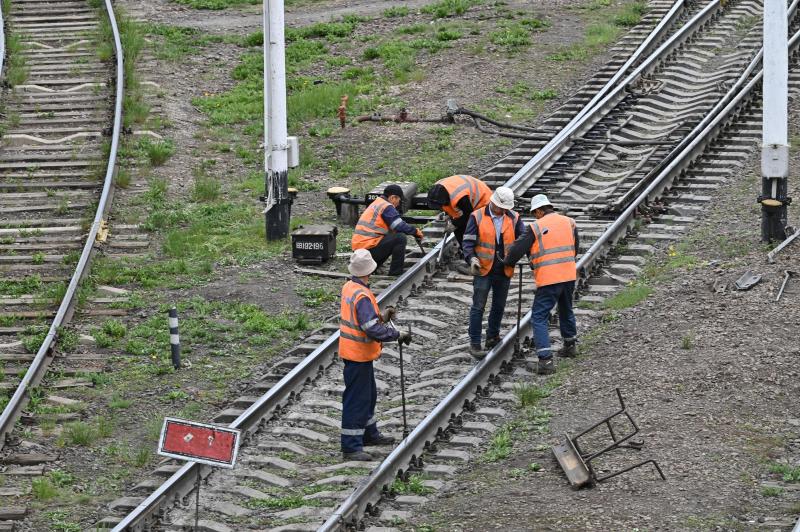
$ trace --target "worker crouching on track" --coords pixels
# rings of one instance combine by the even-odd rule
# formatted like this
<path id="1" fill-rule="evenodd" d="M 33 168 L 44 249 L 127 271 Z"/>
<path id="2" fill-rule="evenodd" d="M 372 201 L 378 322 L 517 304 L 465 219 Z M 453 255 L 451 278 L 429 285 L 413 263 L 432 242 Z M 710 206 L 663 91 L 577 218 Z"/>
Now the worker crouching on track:
<path id="1" fill-rule="evenodd" d="M 483 182 L 471 176 L 465 175 L 455 175 L 440 180 L 429 189 L 427 197 L 428 206 L 432 209 L 440 209 L 449 216 L 450 220 L 446 229 L 446 233 L 453 232 L 460 248 L 463 250 L 463 236 L 472 213 L 488 205 L 493 191 Z"/>
<path id="2" fill-rule="evenodd" d="M 407 239 L 406 235 L 413 235 L 420 243 L 424 237 L 421 230 L 410 225 L 403 221 L 397 209 L 401 204 L 403 192 L 400 186 L 393 184 L 385 187 L 383 195 L 375 199 L 366 209 L 357 222 L 351 241 L 352 250 L 367 249 L 379 268 L 391 255 L 389 275 L 398 276 L 402 274 L 405 257 Z"/>
<path id="3" fill-rule="evenodd" d="M 554 306 L 558 307 L 560 331 L 564 344 L 557 354 L 561 357 L 573 357 L 577 355 L 577 329 L 572 304 L 576 278 L 576 258 L 579 242 L 577 227 L 573 219 L 556 213 L 546 196 L 541 193 L 531 199 L 531 211 L 536 219 L 514 243 L 509 250 L 505 262 L 512 267 L 525 253 L 529 254 L 537 288 L 532 308 L 532 325 L 535 349 L 538 359 L 537 370 L 538 374 L 552 374 L 555 369 L 550 343 L 548 325 L 550 313 Z"/>
<path id="4" fill-rule="evenodd" d="M 372 362 L 381 356 L 382 343 L 397 340 L 408 344 L 411 340 L 411 333 L 402 333 L 386 324 L 394 314 L 394 307 L 387 307 L 385 314 L 381 315 L 377 302 L 368 285 L 369 277 L 378 265 L 367 250 L 359 249 L 352 254 L 348 268 L 352 277 L 343 287 L 341 296 L 339 354 L 344 361 L 344 383 L 341 438 L 342 457 L 348 461 L 371 461 L 373 456 L 363 451 L 364 446 L 393 444 L 394 437 L 384 436 L 378 431 L 375 410 L 377 398 L 377 389 Z"/>
<path id="5" fill-rule="evenodd" d="M 503 261 L 509 248 L 524 231 L 524 226 L 519 215 L 512 210 L 514 206 L 514 193 L 509 187 L 499 187 L 492 195 L 488 206 L 471 214 L 463 237 L 463 249 L 465 259 L 470 266 L 470 271 L 473 276 L 473 301 L 469 316 L 470 354 L 479 360 L 500 341 L 499 333 L 511 279 L 514 273 L 514 266 L 505 266 Z M 492 294 L 492 303 L 488 320 L 485 351 L 481 350 L 481 329 L 484 312 L 490 289 Z"/>

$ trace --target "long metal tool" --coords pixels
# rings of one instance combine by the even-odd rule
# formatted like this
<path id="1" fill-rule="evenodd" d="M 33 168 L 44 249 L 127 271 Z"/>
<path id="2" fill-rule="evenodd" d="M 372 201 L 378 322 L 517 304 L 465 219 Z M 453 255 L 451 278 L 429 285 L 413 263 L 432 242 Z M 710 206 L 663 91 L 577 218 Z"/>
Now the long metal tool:
<path id="1" fill-rule="evenodd" d="M 521 263 L 519 265 L 518 299 L 517 319 L 516 323 L 517 329 L 518 332 L 520 329 L 521 314 L 522 304 L 522 298 L 523 276 L 523 267 Z M 515 353 L 519 354 L 521 350 L 520 345 L 520 336 L 518 333 L 515 338 Z"/>
<path id="2" fill-rule="evenodd" d="M 782 250 L 792 242 L 800 236 L 800 228 L 787 238 L 780 244 L 767 254 L 767 259 L 770 264 L 775 262 L 774 258 L 776 254 Z"/>
<path id="3" fill-rule="evenodd" d="M 422 244 L 422 243 L 421 239 L 417 238 L 415 238 L 416 241 L 419 247 L 421 252 L 422 252 L 423 256 L 426 255 L 426 252 Z"/>
<path id="4" fill-rule="evenodd" d="M 404 370 L 403 347 L 403 343 L 398 338 L 399 359 L 400 373 L 401 395 L 403 426 L 403 438 L 405 438 L 409 435 L 409 431 L 407 423 L 405 388 Z M 389 321 L 392 327 L 399 331 L 392 320 Z M 411 332 L 411 327 L 409 323 L 408 328 L 410 334 Z"/>
<path id="5" fill-rule="evenodd" d="M 445 230 L 440 246 L 439 253 L 436 260 L 437 264 L 440 263 L 443 257 L 443 253 L 450 234 L 450 231 Z"/>
<path id="6" fill-rule="evenodd" d="M 786 286 L 789 280 L 792 276 L 796 275 L 796 272 L 790 270 L 786 270 L 784 278 L 779 291 L 776 297 L 775 301 L 778 302 L 781 298 L 784 292 Z"/>

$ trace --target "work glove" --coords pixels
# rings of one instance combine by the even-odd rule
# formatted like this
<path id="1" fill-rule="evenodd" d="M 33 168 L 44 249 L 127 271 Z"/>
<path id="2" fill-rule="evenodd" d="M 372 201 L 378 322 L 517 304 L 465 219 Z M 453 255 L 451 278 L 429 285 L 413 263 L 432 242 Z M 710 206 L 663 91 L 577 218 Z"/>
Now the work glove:
<path id="1" fill-rule="evenodd" d="M 477 257 L 472 257 L 470 261 L 470 273 L 475 276 L 479 276 L 481 272 L 481 268 L 479 260 Z"/>
<path id="2" fill-rule="evenodd" d="M 423 238 L 424 240 L 424 235 L 421 229 L 417 228 L 414 236 L 417 241 L 422 242 Z"/>
<path id="3" fill-rule="evenodd" d="M 399 335 L 398 339 L 398 343 L 408 345 L 411 343 L 412 339 L 412 334 L 409 332 L 401 332 Z"/>
<path id="4" fill-rule="evenodd" d="M 387 306 L 382 315 L 382 319 L 383 323 L 389 323 L 396 314 L 396 309 L 392 306 Z"/>

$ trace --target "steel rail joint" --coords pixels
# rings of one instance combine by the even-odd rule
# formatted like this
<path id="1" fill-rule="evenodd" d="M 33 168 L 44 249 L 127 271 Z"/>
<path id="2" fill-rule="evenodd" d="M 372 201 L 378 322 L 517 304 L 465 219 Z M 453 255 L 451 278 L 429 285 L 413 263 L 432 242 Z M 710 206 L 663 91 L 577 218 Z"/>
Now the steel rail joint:
<path id="1" fill-rule="evenodd" d="M 297 390 L 312 380 L 333 362 L 333 357 L 338 346 L 339 331 L 336 331 L 297 365 L 251 406 L 230 423 L 229 427 L 242 430 L 246 438 L 261 421 L 271 414 L 284 403 L 294 397 Z M 179 497 L 183 497 L 194 488 L 196 467 L 201 466 L 191 462 L 184 465 L 113 528 L 112 532 L 133 531 L 146 530 L 155 515 L 163 505 Z M 380 305 L 394 304 L 410 293 L 432 273 L 439 247 L 450 242 L 454 238 L 451 234 L 445 242 L 441 242 L 375 298 Z"/>
<path id="2" fill-rule="evenodd" d="M 96 237 L 111 194 L 122 121 L 122 109 L 124 85 L 123 56 L 120 37 L 111 1 L 105 0 L 105 6 L 113 32 L 116 57 L 116 88 L 112 140 L 103 188 L 93 222 L 74 272 L 64 296 L 46 336 L 26 373 L 0 416 L 0 450 L 5 445 L 7 436 L 13 429 L 14 424 L 28 400 L 28 390 L 39 383 L 47 367 L 48 359 L 56 345 L 58 329 L 71 317 L 75 302 L 75 295 L 81 280 L 86 272 L 93 252 Z"/>

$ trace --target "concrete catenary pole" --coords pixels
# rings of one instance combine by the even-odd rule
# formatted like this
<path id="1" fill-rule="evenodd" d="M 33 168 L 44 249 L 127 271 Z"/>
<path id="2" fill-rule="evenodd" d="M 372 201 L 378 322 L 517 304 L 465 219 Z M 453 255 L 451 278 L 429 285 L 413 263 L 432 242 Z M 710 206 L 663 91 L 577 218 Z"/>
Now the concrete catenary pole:
<path id="1" fill-rule="evenodd" d="M 764 35 L 763 124 L 762 157 L 761 161 L 762 177 L 762 192 L 759 200 L 762 206 L 762 216 L 761 233 L 763 242 L 784 240 L 787 221 L 787 206 L 790 201 L 787 197 L 787 180 L 789 171 L 788 118 L 788 55 L 787 42 L 788 36 L 787 9 L 786 0 L 764 0 L 763 31 Z"/>
<path id="2" fill-rule="evenodd" d="M 291 200 L 288 190 L 288 152 L 284 28 L 284 0 L 264 0 L 264 114 L 265 148 L 266 204 L 266 240 L 279 240 L 287 237 L 290 223 L 290 204 Z"/>

